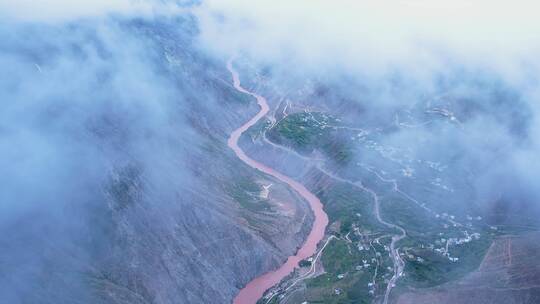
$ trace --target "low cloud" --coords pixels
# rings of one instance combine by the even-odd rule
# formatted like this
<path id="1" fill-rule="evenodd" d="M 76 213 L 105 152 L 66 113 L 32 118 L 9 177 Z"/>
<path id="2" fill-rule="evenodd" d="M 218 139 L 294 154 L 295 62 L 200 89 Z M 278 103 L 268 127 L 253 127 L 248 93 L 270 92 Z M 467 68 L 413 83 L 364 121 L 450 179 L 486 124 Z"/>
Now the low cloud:
<path id="1" fill-rule="evenodd" d="M 408 108 L 441 94 L 447 94 L 461 105 L 462 114 L 469 117 L 463 121 L 465 131 L 455 130 L 437 143 L 446 148 L 418 146 L 418 153 L 444 156 L 453 149 L 462 153 L 462 165 L 471 164 L 482 170 L 479 174 L 477 184 L 478 196 L 486 200 L 493 199 L 502 192 L 513 193 L 528 193 L 529 201 L 536 201 L 540 195 L 531 182 L 538 179 L 538 160 L 536 156 L 540 154 L 540 94 L 539 85 L 540 61 L 537 55 L 540 50 L 540 21 L 536 15 L 537 4 L 533 1 L 426 1 L 422 0 L 369 2 L 347 0 L 331 1 L 276 1 L 208 0 L 194 11 L 200 21 L 200 42 L 210 53 L 223 58 L 234 55 L 247 58 L 270 71 L 272 85 L 292 91 L 302 89 L 307 79 L 331 91 L 326 99 L 356 101 L 365 111 L 359 119 L 382 120 L 399 107 Z M 389 143 L 405 145 L 423 132 L 429 132 L 434 137 L 442 135 L 436 130 L 413 132 L 402 130 L 383 140 Z M 497 186 L 503 176 L 506 183 L 501 187 Z"/>
<path id="2" fill-rule="evenodd" d="M 194 2 L 188 0 L 166 1 L 142 0 L 105 0 L 83 1 L 55 0 L 45 0 L 39 1 L 23 0 L 15 2 L 7 0 L 0 0 L 0 18 L 17 22 L 36 22 L 59 23 L 78 19 L 102 17 L 108 15 L 124 16 L 125 17 L 144 16 L 148 17 L 155 14 L 166 15 L 170 15 L 182 12 L 184 5 Z"/>
<path id="3" fill-rule="evenodd" d="M 256 59 L 276 62 L 285 61 L 303 64 L 302 68 L 337 68 L 342 70 L 363 71 L 378 73 L 399 67 L 407 68 L 418 73 L 444 67 L 450 59 L 458 58 L 464 63 L 478 64 L 499 69 L 516 69 L 525 61 L 535 59 L 534 55 L 540 48 L 540 23 L 534 12 L 535 4 L 531 1 L 504 2 L 482 1 L 442 1 L 436 2 L 419 0 L 384 2 L 362 2 L 349 0 L 329 1 L 324 0 L 306 1 L 252 1 L 232 0 L 220 1 L 208 0 L 196 11 L 201 21 L 202 42 L 222 54 L 242 53 Z"/>
<path id="4" fill-rule="evenodd" d="M 2 169 L 0 199 L 0 243 L 3 249 L 0 255 L 0 292 L 3 301 L 11 303 L 48 303 L 73 302 L 100 303 L 91 290 L 87 275 L 108 253 L 114 241 L 116 220 L 112 220 L 112 212 L 129 203 L 126 186 L 136 183 L 158 188 L 160 197 L 174 197 L 180 185 L 188 187 L 190 172 L 173 167 L 185 156 L 177 141 L 189 142 L 193 139 L 183 115 L 184 95 L 166 67 L 162 47 L 147 33 L 145 26 L 153 21 L 106 15 L 79 19 L 78 12 L 70 12 L 71 8 L 92 14 L 117 7 L 104 3 L 82 3 L 63 7 L 55 1 L 50 10 L 61 9 L 60 13 L 69 15 L 69 21 L 42 22 L 38 20 L 0 20 L 0 99 L 2 103 L 0 114 L 0 165 Z M 161 21 L 173 28 L 178 23 L 162 15 Z M 69 281 L 70 289 L 64 288 L 63 281 Z M 49 16 L 57 17 L 56 12 L 46 11 Z M 145 191 L 137 188 L 130 191 Z"/>

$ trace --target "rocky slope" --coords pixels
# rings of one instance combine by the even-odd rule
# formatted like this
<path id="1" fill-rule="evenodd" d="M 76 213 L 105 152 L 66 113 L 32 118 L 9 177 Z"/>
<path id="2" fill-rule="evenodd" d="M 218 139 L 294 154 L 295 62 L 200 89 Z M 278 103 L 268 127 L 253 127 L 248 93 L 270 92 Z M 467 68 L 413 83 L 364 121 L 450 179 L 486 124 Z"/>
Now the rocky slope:
<path id="1" fill-rule="evenodd" d="M 38 92 L 39 97 L 23 96 L 14 90 L 11 97 L 36 118 L 18 123 L 46 141 L 56 157 L 50 159 L 43 149 L 3 140 L 0 147 L 15 149 L 42 157 L 21 178 L 22 161 L 8 154 L 1 163 L 7 168 L 2 180 L 8 191 L 1 195 L 2 206 L 25 206 L 6 210 L 1 221 L 0 286 L 1 302 L 10 303 L 229 303 L 240 287 L 256 276 L 276 267 L 300 245 L 310 228 L 311 214 L 306 203 L 278 182 L 256 172 L 239 162 L 225 144 L 228 134 L 256 112 L 254 101 L 235 92 L 223 63 L 211 60 L 198 51 L 195 43 L 196 25 L 189 16 L 171 18 L 74 22 L 66 26 L 52 25 L 43 29 L 29 24 L 15 29 L 3 48 L 16 62 L 30 71 L 28 75 L 13 75 L 30 92 Z M 13 118 L 20 109 L 15 106 L 6 110 L 2 118 Z M 4 120 L 0 132 L 10 133 L 9 120 Z M 3 88 L 12 88 L 13 84 L 1 79 Z M 43 169 L 39 179 L 35 179 L 37 169 Z"/>

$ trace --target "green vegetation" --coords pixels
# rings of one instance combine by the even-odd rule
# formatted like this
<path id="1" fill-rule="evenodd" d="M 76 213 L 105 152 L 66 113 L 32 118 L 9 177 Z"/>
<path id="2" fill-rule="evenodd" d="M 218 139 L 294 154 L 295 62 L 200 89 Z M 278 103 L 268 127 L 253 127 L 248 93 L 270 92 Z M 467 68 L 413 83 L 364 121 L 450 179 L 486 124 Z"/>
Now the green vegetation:
<path id="1" fill-rule="evenodd" d="M 325 210 L 329 217 L 330 222 L 340 222 L 340 234 L 345 234 L 350 231 L 353 223 L 363 231 L 367 232 L 372 231 L 384 232 L 389 230 L 385 226 L 381 226 L 376 219 L 372 216 L 373 212 L 373 203 L 372 199 L 366 192 L 360 191 L 356 188 L 350 185 L 342 183 L 336 183 L 329 186 L 323 191 L 319 191 L 316 195 L 320 198 L 324 205 Z"/>
<path id="2" fill-rule="evenodd" d="M 349 252 L 350 247 L 343 241 L 334 241 L 329 244 L 322 257 L 322 261 L 325 266 L 325 269 L 328 273 L 337 275 L 345 273 L 352 270 L 358 263 L 362 257 L 359 253 L 358 255 L 358 250 L 351 251 Z"/>
<path id="3" fill-rule="evenodd" d="M 331 132 L 331 127 L 325 127 L 329 119 L 321 113 L 309 113 L 303 112 L 289 115 L 280 121 L 274 128 L 270 130 L 269 135 L 272 139 L 279 142 L 284 141 L 289 144 L 294 148 L 307 152 L 311 151 L 314 147 L 318 146 L 319 140 L 328 136 Z"/>
<path id="4" fill-rule="evenodd" d="M 380 195 L 379 198 L 381 202 L 380 207 L 381 213 L 386 221 L 399 225 L 407 231 L 410 236 L 421 237 L 427 233 L 433 232 L 438 233 L 443 229 L 441 221 L 435 219 L 433 215 L 429 213 L 416 204 L 398 195 L 394 192 L 391 192 L 386 195 Z"/>
<path id="5" fill-rule="evenodd" d="M 393 262 L 389 255 L 390 238 L 399 232 L 380 223 L 374 215 L 374 203 L 371 194 L 347 183 L 334 180 L 326 184 L 315 193 L 322 201 L 330 222 L 328 232 L 336 236 L 325 248 L 321 258 L 325 273 L 305 281 L 307 287 L 302 296 L 308 303 L 368 303 L 376 296 L 383 294 L 388 281 L 393 276 Z M 473 226 L 470 222 L 463 226 L 453 225 L 445 203 L 452 200 L 444 192 L 436 206 L 429 206 L 446 215 L 436 217 L 434 211 L 428 211 L 395 190 L 391 183 L 382 181 L 364 170 L 355 171 L 350 166 L 339 175 L 344 178 L 352 175 L 377 194 L 379 199 L 381 217 L 386 221 L 397 225 L 407 230 L 407 236 L 397 244 L 405 262 L 405 276 L 399 279 L 397 289 L 410 287 L 419 288 L 430 287 L 461 278 L 478 267 L 496 232 L 484 224 Z M 351 137 L 351 129 L 339 127 L 339 120 L 320 112 L 303 112 L 288 115 L 269 130 L 269 122 L 260 123 L 249 132 L 253 139 L 266 130 L 268 138 L 278 144 L 290 147 L 299 153 L 308 154 L 314 151 L 322 152 L 336 168 L 349 162 L 353 153 L 352 149 L 356 144 L 352 142 L 360 137 L 356 131 Z M 416 196 L 437 197 L 438 192 L 427 184 L 414 187 Z M 447 239 L 463 240 L 467 234 L 480 233 L 481 237 L 470 239 L 459 244 L 449 243 L 447 256 L 445 253 Z M 474 214 L 468 209 L 451 209 L 453 214 Z M 404 184 L 405 191 L 410 191 L 411 185 Z M 301 266 L 308 267 L 310 263 L 302 261 Z"/>
<path id="6" fill-rule="evenodd" d="M 267 200 L 260 197 L 259 194 L 261 190 L 260 186 L 251 179 L 240 176 L 235 183 L 229 185 L 228 190 L 229 195 L 244 208 L 250 211 L 255 212 L 267 211 L 271 208 Z"/>
<path id="7" fill-rule="evenodd" d="M 464 244 L 453 246 L 449 251 L 451 257 L 460 257 L 456 263 L 441 255 L 429 250 L 419 250 L 413 252 L 414 256 L 420 257 L 423 261 L 411 260 L 407 260 L 405 271 L 408 274 L 403 283 L 419 288 L 422 287 L 430 287 L 458 279 L 470 272 L 478 268 L 486 252 L 490 245 L 492 240 L 486 237 Z"/>
<path id="8" fill-rule="evenodd" d="M 312 264 L 313 263 L 307 260 L 302 260 L 299 262 L 299 266 L 302 267 L 310 267 Z"/>
<path id="9" fill-rule="evenodd" d="M 308 290 L 306 298 L 309 303 L 370 303 L 374 295 L 369 292 L 385 288 L 384 275 L 386 267 L 391 266 L 392 262 L 384 251 L 385 240 L 381 240 L 381 245 L 374 244 L 373 249 L 367 244 L 365 250 L 360 251 L 357 246 L 360 238 L 354 231 L 360 231 L 367 234 L 375 232 L 380 235 L 388 229 L 377 222 L 372 216 L 373 204 L 371 197 L 364 192 L 344 183 L 335 183 L 317 194 L 325 205 L 325 209 L 329 216 L 331 223 L 338 223 L 339 230 L 333 233 L 340 238 L 330 242 L 323 253 L 321 259 L 326 273 L 307 281 Z M 378 272 L 374 286 L 368 285 L 372 283 L 376 268 Z M 374 249 L 383 253 L 378 257 Z M 364 260 L 366 263 L 370 265 L 364 268 Z M 339 290 L 338 295 L 335 289 Z"/>
<path id="10" fill-rule="evenodd" d="M 260 136 L 270 127 L 271 121 L 265 118 L 262 118 L 254 125 L 245 132 L 243 136 L 246 136 L 253 139 L 257 139 Z"/>
<path id="11" fill-rule="evenodd" d="M 346 140 L 340 136 L 340 132 L 334 127 L 339 124 L 336 119 L 326 114 L 318 112 L 302 112 L 289 115 L 280 121 L 271 129 L 267 133 L 269 139 L 279 144 L 285 145 L 297 150 L 301 153 L 310 153 L 316 149 L 322 152 L 338 164 L 346 164 L 351 158 L 352 154 L 351 149 L 348 145 Z"/>

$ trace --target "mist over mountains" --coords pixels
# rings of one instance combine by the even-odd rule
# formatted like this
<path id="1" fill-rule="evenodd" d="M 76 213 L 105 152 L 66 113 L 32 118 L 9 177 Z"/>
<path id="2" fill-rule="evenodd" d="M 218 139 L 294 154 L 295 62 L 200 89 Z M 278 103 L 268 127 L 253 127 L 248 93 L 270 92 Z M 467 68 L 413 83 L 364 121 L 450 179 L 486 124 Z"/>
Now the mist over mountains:
<path id="1" fill-rule="evenodd" d="M 448 202 L 457 209 L 471 205 L 493 225 L 539 224 L 540 175 L 540 73 L 540 26 L 532 1 L 509 4 L 487 1 L 436 4 L 425 1 L 401 1 L 391 4 L 359 3 L 355 1 L 99 1 L 74 3 L 58 0 L 41 2 L 0 3 L 0 101 L 0 186 L 0 303 L 229 303 L 239 289 L 256 276 L 278 266 L 303 241 L 311 220 L 307 207 L 301 203 L 293 215 L 250 210 L 241 199 L 250 200 L 262 184 L 274 182 L 238 162 L 226 146 L 228 134 L 257 111 L 253 100 L 234 91 L 224 62 L 232 56 L 242 73 L 242 82 L 268 96 L 272 106 L 280 110 L 285 99 L 339 116 L 346 122 L 382 130 L 376 139 L 380 145 L 403 148 L 412 159 L 440 159 L 459 169 L 453 179 L 470 178 L 469 189 L 454 192 Z M 365 162 L 392 173 L 395 168 L 365 152 L 351 154 L 349 165 Z M 287 201 L 300 201 L 298 197 L 279 187 Z M 278 157 L 271 160 L 291 169 L 296 167 Z M 345 176 L 354 174 L 356 169 L 340 168 Z M 414 192 L 419 186 L 403 181 Z"/>
<path id="2" fill-rule="evenodd" d="M 327 102 L 339 109 L 339 100 L 346 104 L 358 103 L 364 112 L 357 120 L 382 120 L 400 108 L 412 108 L 432 98 L 453 104 L 455 113 L 464 130 L 439 135 L 439 142 L 419 147 L 414 153 L 431 154 L 451 153 L 455 150 L 482 169 L 478 182 L 479 192 L 493 200 L 502 193 L 520 193 L 514 201 L 524 201 L 523 192 L 531 203 L 537 201 L 538 194 L 531 182 L 537 179 L 539 141 L 539 99 L 538 74 L 540 63 L 535 54 L 540 46 L 538 34 L 540 25 L 529 11 L 532 4 L 526 1 L 510 4 L 489 1 L 455 2 L 400 1 L 396 3 L 359 3 L 355 1 L 313 1 L 308 5 L 301 1 L 290 3 L 267 1 L 249 4 L 243 1 L 206 1 L 197 12 L 201 23 L 201 40 L 215 53 L 222 56 L 229 54 L 243 54 L 267 70 L 270 81 L 282 91 L 291 92 L 302 89 L 308 80 L 330 91 Z M 395 144 L 410 141 L 426 132 L 441 132 L 436 129 L 396 131 L 387 140 Z M 520 190 L 502 189 L 499 187 L 515 187 Z"/>
<path id="3" fill-rule="evenodd" d="M 70 294 L 82 301 L 88 300 L 87 284 L 81 273 L 91 272 L 95 259 L 104 253 L 114 241 L 111 209 L 117 209 L 130 202 L 114 202 L 117 198 L 113 187 L 129 187 L 120 183 L 125 174 L 137 179 L 146 178 L 133 183 L 161 188 L 160 197 L 173 196 L 178 186 L 189 182 L 186 173 L 170 167 L 171 159 L 181 158 L 182 150 L 171 147 L 171 140 L 189 142 L 193 140 L 188 131 L 183 131 L 183 108 L 174 105 L 175 101 L 184 98 L 157 57 L 160 51 L 144 34 L 137 35 L 137 24 L 127 20 L 108 19 L 70 22 L 64 25 L 51 25 L 39 23 L 17 23 L 2 27 L 2 99 L 5 103 L 1 123 L 2 169 L 2 217 L 3 269 L 2 300 L 13 303 L 32 302 L 42 296 L 50 302 L 66 301 Z M 70 289 L 60 288 L 58 280 L 73 282 Z M 163 147 L 153 152 L 151 146 Z M 163 182 L 169 180 L 167 188 Z"/>

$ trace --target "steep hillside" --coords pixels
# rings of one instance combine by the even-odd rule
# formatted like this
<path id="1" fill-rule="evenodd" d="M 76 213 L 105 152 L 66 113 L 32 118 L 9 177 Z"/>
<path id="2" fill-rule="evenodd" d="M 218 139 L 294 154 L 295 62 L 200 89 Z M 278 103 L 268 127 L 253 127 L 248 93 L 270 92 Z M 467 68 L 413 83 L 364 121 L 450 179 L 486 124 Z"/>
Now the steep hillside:
<path id="1" fill-rule="evenodd" d="M 1 194 L 3 213 L 2 217 L 0 293 L 5 303 L 227 303 L 252 278 L 278 266 L 303 240 L 310 227 L 311 215 L 305 202 L 278 182 L 258 173 L 237 160 L 225 143 L 230 132 L 250 117 L 255 110 L 255 102 L 233 90 L 224 63 L 211 60 L 199 52 L 193 40 L 197 31 L 195 21 L 188 16 L 174 18 L 94 20 L 42 27 L 26 24 L 4 34 L 2 61 L 12 58 L 6 69 L 13 71 L 12 80 L 4 79 L 0 82 L 12 101 L 1 115 L 0 130 L 6 134 L 26 134 L 16 140 L 2 140 L 4 172 L 1 181 L 8 191 Z M 26 118 L 13 121 L 19 111 L 30 113 Z M 264 187 L 272 184 L 268 194 Z"/>

